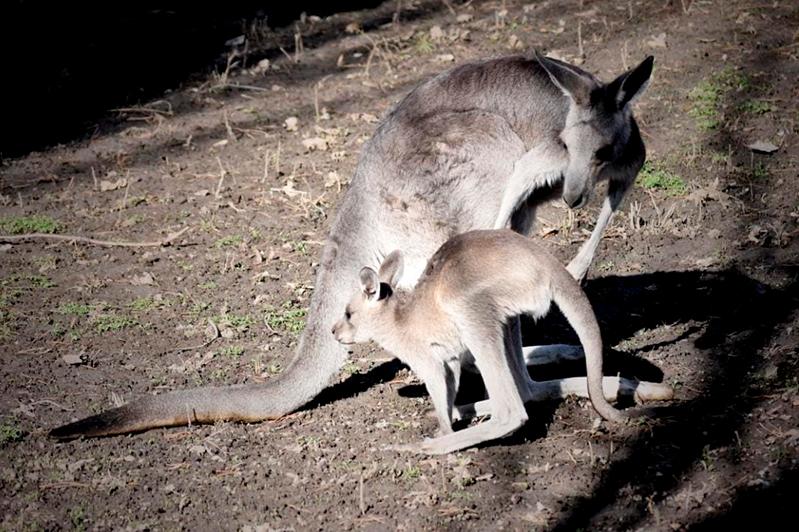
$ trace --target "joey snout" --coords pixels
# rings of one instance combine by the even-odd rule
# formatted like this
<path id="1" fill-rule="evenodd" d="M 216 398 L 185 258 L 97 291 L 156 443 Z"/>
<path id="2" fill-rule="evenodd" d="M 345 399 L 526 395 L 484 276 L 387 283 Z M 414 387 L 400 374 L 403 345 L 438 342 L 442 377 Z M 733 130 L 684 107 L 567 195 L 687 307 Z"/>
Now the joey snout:
<path id="1" fill-rule="evenodd" d="M 336 340 L 340 343 L 345 345 L 354 343 L 350 328 L 346 324 L 341 321 L 337 321 L 333 326 L 331 332 L 334 336 Z"/>

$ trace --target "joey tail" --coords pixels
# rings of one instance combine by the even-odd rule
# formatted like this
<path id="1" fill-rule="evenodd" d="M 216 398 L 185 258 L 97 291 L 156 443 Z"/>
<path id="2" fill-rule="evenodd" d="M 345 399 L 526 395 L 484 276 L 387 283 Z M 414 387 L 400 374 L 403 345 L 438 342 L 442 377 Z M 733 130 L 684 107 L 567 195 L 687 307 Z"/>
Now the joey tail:
<path id="1" fill-rule="evenodd" d="M 587 386 L 590 400 L 596 411 L 606 420 L 617 422 L 622 422 L 630 417 L 626 414 L 613 407 L 605 398 L 602 385 L 603 377 L 603 347 L 600 329 L 592 308 L 588 299 L 578 284 L 566 270 L 554 269 L 557 273 L 553 285 L 553 299 L 577 335 L 584 351 L 587 371 Z"/>

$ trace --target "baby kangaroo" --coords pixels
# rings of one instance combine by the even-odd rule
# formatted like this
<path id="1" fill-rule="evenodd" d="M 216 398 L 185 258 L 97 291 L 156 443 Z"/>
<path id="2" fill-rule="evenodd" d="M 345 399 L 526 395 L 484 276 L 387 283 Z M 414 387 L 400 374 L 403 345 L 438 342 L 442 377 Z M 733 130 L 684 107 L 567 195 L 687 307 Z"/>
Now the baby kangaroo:
<path id="1" fill-rule="evenodd" d="M 584 349 L 587 368 L 587 394 L 598 413 L 605 419 L 618 422 L 629 417 L 606 402 L 605 393 L 615 397 L 613 390 L 603 390 L 601 334 L 590 303 L 575 280 L 555 258 L 528 239 L 508 230 L 470 231 L 454 237 L 441 246 L 428 263 L 424 273 L 413 291 L 397 290 L 397 282 L 402 276 L 402 255 L 396 250 L 383 261 L 378 272 L 365 266 L 360 272 L 361 289 L 348 304 L 343 318 L 334 325 L 332 332 L 339 342 L 346 344 L 374 341 L 406 363 L 424 381 L 440 423 L 440 436 L 415 444 L 400 446 L 393 449 L 443 454 L 509 435 L 528 420 L 524 402 L 533 399 L 560 396 L 569 391 L 580 393 L 574 385 L 562 387 L 563 381 L 550 381 L 557 390 L 546 390 L 546 383 L 535 383 L 529 380 L 524 363 L 519 354 L 506 352 L 503 340 L 504 325 L 509 318 L 524 314 L 538 318 L 546 315 L 553 300 L 576 332 Z M 454 402 L 462 366 L 476 365 L 484 380 L 489 400 L 456 409 Z M 626 382 L 615 386 L 647 386 L 642 395 L 650 399 L 669 399 L 672 395 L 671 388 L 663 384 Z M 488 421 L 456 432 L 452 430 L 452 420 L 474 413 L 491 413 Z"/>

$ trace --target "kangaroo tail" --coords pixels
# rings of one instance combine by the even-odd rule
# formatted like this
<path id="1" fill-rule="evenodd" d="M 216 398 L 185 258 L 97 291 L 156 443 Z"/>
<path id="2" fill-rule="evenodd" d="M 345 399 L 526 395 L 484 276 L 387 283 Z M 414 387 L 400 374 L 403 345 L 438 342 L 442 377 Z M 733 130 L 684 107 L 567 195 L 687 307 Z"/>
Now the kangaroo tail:
<path id="1" fill-rule="evenodd" d="M 316 396 L 329 382 L 343 364 L 347 353 L 334 340 L 332 334 L 319 335 L 320 330 L 307 332 L 292 363 L 277 379 L 261 384 L 220 387 L 205 387 L 179 391 L 138 399 L 125 405 L 55 428 L 48 435 L 61 441 L 83 436 L 90 437 L 105 436 L 144 431 L 152 428 L 228 421 L 252 422 L 275 418 L 298 409 Z"/>
<path id="2" fill-rule="evenodd" d="M 346 283 L 326 282 L 337 277 L 325 275 L 320 271 L 317 281 L 317 287 L 308 312 L 308 321 L 294 358 L 284 372 L 274 379 L 262 384 L 221 387 L 205 387 L 168 393 L 139 399 L 125 405 L 53 429 L 49 434 L 53 438 L 64 440 L 80 437 L 104 436 L 143 431 L 151 428 L 184 425 L 192 423 L 211 423 L 224 420 L 251 422 L 277 418 L 302 407 L 322 391 L 342 366 L 347 356 L 346 350 L 336 342 L 330 331 L 333 321 L 343 311 L 347 295 L 341 287 L 350 288 Z M 354 276 L 357 269 L 353 268 L 344 274 Z"/>
<path id="3" fill-rule="evenodd" d="M 626 420 L 628 416 L 608 403 L 604 396 L 602 383 L 603 377 L 603 350 L 601 334 L 595 315 L 588 299 L 578 284 L 565 269 L 555 269 L 557 273 L 553 281 L 553 299 L 576 333 L 584 350 L 587 369 L 587 386 L 590 399 L 597 412 L 606 420 L 620 422 Z"/>

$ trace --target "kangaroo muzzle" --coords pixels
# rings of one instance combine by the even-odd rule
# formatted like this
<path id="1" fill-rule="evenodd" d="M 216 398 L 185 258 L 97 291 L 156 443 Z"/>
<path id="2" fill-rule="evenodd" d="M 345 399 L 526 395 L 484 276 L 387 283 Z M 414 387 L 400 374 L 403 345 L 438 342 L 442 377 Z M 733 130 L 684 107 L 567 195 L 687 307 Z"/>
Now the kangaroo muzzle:
<path id="1" fill-rule="evenodd" d="M 583 207 L 589 198 L 589 194 L 584 190 L 574 191 L 568 190 L 564 190 L 562 197 L 564 201 L 569 207 L 573 209 L 577 209 Z"/>

